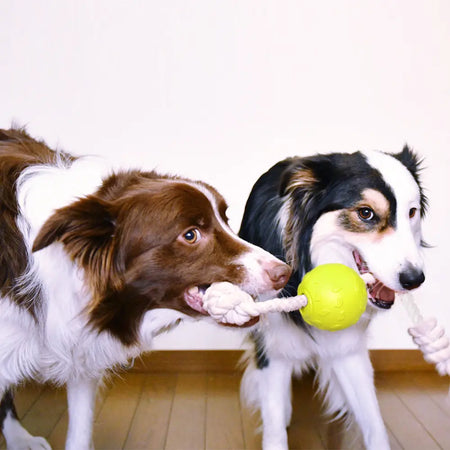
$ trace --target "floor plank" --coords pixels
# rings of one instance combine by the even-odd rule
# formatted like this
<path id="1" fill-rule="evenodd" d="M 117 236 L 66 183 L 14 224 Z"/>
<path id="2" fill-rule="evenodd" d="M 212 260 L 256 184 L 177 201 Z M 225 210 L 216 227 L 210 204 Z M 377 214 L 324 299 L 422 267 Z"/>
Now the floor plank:
<path id="1" fill-rule="evenodd" d="M 207 374 L 200 374 L 180 373 L 178 377 L 173 405 L 167 433 L 166 443 L 164 448 L 172 450 L 189 449 L 205 449 L 206 396 L 207 386 Z"/>
<path id="2" fill-rule="evenodd" d="M 22 424 L 31 434 L 41 436 L 47 438 L 51 433 L 65 411 L 67 407 L 65 391 L 62 389 L 56 389 L 46 385 L 42 390 L 38 399 L 31 407 L 22 419 Z"/>
<path id="3" fill-rule="evenodd" d="M 118 448 L 123 448 L 141 395 L 145 378 L 144 374 L 128 374 L 125 379 L 116 381 L 107 394 L 100 411 L 94 423 L 94 442 L 96 450 L 108 450 Z"/>
<path id="4" fill-rule="evenodd" d="M 404 402 L 404 394 L 402 399 L 402 386 L 396 386 L 389 380 L 395 375 L 392 373 L 384 373 L 377 376 L 377 392 L 383 417 L 385 422 L 401 446 L 406 449 L 424 449 L 431 450 L 440 448 L 429 432 L 411 411 Z"/>
<path id="5" fill-rule="evenodd" d="M 244 448 L 244 439 L 240 409 L 239 394 L 239 388 L 240 376 L 236 374 L 214 374 L 208 377 L 207 399 L 206 432 L 206 449 L 240 449 Z"/>
<path id="6" fill-rule="evenodd" d="M 177 377 L 173 374 L 151 374 L 146 376 L 145 382 L 138 406 L 125 443 L 124 448 L 128 450 L 149 449 L 163 449 L 165 445 L 166 439 L 175 392 Z"/>
<path id="7" fill-rule="evenodd" d="M 443 412 L 439 405 L 433 401 L 429 394 L 427 385 L 423 388 L 409 373 L 394 373 L 389 376 L 385 376 L 383 387 L 393 390 L 408 410 L 436 444 L 442 448 L 450 448 L 450 427 L 442 427 L 442 420 Z"/>
<path id="8" fill-rule="evenodd" d="M 227 449 L 232 450 L 246 449 L 255 450 L 261 448 L 261 435 L 257 432 L 259 417 L 242 407 L 239 397 L 240 373 L 224 372 L 196 373 L 171 371 L 170 373 L 128 373 L 107 383 L 101 392 L 96 405 L 94 432 L 94 440 L 97 450 L 114 450 L 167 449 L 172 450 Z M 435 372 L 382 372 L 376 374 L 376 384 L 380 406 L 388 431 L 392 450 L 450 449 L 450 404 L 448 400 L 448 377 L 439 377 Z M 334 448 L 356 450 L 363 449 L 361 433 L 355 426 L 346 431 L 340 422 L 331 423 L 323 416 L 320 398 L 314 394 L 313 377 L 307 374 L 302 381 L 293 380 L 293 397 L 294 403 L 292 419 L 288 432 L 290 449 L 314 449 L 321 450 Z M 16 394 L 16 406 L 25 426 L 32 433 L 46 437 L 55 450 L 63 449 L 67 425 L 66 397 L 64 390 L 46 386 L 28 385 Z M 1 440 L 0 449 L 5 449 L 5 441 Z"/>
<path id="9" fill-rule="evenodd" d="M 430 398 L 438 405 L 444 416 L 447 416 L 447 423 L 450 423 L 450 392 L 449 377 L 437 376 L 435 372 L 413 372 L 409 373 L 419 389 L 425 389 Z"/>

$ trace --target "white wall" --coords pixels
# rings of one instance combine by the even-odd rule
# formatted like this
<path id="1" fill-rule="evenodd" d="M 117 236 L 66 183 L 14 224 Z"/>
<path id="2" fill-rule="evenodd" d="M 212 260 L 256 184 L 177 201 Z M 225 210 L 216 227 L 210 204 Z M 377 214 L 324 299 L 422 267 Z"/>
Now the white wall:
<path id="1" fill-rule="evenodd" d="M 450 331 L 450 311 L 446 294 L 448 276 L 449 234 L 450 60 L 450 1 L 426 1 L 314 1 L 286 0 L 224 1 L 214 0 L 188 1 L 42 0 L 1 0 L 0 9 L 0 127 L 8 127 L 13 120 L 26 125 L 31 133 L 75 153 L 99 153 L 121 164 L 154 168 L 205 180 L 215 185 L 228 200 L 232 227 L 238 229 L 247 194 L 257 177 L 276 161 L 289 155 L 328 151 L 367 149 L 399 150 L 406 141 L 425 157 L 427 169 L 424 177 L 431 208 L 425 224 L 425 238 L 436 247 L 427 251 L 427 283 L 416 296 L 426 315 L 435 315 Z M 240 345 L 242 334 L 197 324 L 161 339 L 159 348 L 234 348 Z M 399 304 L 372 327 L 372 348 L 414 348 L 405 332 L 408 322 Z"/>

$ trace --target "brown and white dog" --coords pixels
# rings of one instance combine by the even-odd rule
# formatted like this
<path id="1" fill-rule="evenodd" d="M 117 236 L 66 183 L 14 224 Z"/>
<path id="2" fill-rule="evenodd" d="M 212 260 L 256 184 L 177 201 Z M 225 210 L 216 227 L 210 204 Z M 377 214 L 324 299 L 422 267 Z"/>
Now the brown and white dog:
<path id="1" fill-rule="evenodd" d="M 23 129 L 0 130 L 0 425 L 9 448 L 50 448 L 44 439 L 31 436 L 18 422 L 12 399 L 12 388 L 26 378 L 67 385 L 69 414 L 67 448 L 76 450 L 92 447 L 92 418 L 96 388 L 105 371 L 151 349 L 154 337 L 188 317 L 198 317 L 204 289 L 214 282 L 229 281 L 254 296 L 276 294 L 286 283 L 290 275 L 290 268 L 267 252 L 240 239 L 229 228 L 225 214 L 227 206 L 221 194 L 203 182 L 135 170 L 112 173 L 93 157 L 79 158 L 48 148 L 44 142 L 33 140 Z"/>

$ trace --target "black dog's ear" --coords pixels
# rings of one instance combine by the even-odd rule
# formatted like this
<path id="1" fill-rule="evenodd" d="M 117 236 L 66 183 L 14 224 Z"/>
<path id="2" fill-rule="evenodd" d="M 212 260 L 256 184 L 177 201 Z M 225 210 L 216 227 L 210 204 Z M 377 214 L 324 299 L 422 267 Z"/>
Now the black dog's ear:
<path id="1" fill-rule="evenodd" d="M 279 194 L 284 200 L 287 215 L 287 219 L 282 237 L 287 261 L 294 269 L 310 267 L 309 242 L 312 230 L 312 225 L 320 214 L 320 202 L 326 189 L 334 178 L 335 172 L 331 159 L 326 155 L 316 155 L 311 157 L 301 158 L 293 158 L 290 164 L 284 171 L 281 177 L 279 187 Z"/>
<path id="2" fill-rule="evenodd" d="M 414 177 L 418 176 L 419 171 L 420 172 L 423 161 L 418 156 L 406 143 L 401 152 L 392 155 L 398 160 L 411 172 Z"/>
<path id="3" fill-rule="evenodd" d="M 339 167 L 334 154 L 323 155 L 319 154 L 310 157 L 298 158 L 293 158 L 291 163 L 285 170 L 281 178 L 279 189 L 280 196 L 291 195 L 302 198 L 302 202 L 308 201 L 313 197 L 319 196 L 334 183 L 340 178 Z"/>
<path id="4" fill-rule="evenodd" d="M 423 168 L 423 161 L 406 143 L 401 152 L 391 155 L 398 160 L 409 170 L 419 187 L 420 192 L 421 214 L 422 218 L 425 214 L 428 206 L 428 200 L 424 193 L 423 188 L 421 184 L 420 173 Z"/>
<path id="5" fill-rule="evenodd" d="M 306 158 L 294 158 L 289 166 L 284 171 L 280 180 L 279 191 L 280 196 L 291 194 L 297 189 L 301 189 L 303 191 L 313 188 L 315 184 L 318 180 L 314 172 L 314 168 Z"/>
<path id="6" fill-rule="evenodd" d="M 323 170 L 323 165 L 328 166 L 327 160 L 319 156 L 315 156 L 314 158 L 293 158 L 290 165 L 284 171 L 280 180 L 279 191 L 280 196 L 290 195 L 297 190 L 300 190 L 303 194 L 309 191 L 313 191 L 320 190 L 320 188 L 326 181 L 325 179 L 330 172 L 326 170 Z M 320 162 L 315 160 L 320 159 Z"/>

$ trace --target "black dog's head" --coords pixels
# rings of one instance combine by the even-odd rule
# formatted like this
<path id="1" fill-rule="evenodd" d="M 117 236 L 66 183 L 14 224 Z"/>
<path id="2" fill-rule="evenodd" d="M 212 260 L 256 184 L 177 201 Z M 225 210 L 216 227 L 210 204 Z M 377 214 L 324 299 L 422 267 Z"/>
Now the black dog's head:
<path id="1" fill-rule="evenodd" d="M 340 262 L 362 272 L 370 272 L 376 279 L 369 291 L 372 303 L 381 308 L 390 308 L 395 296 L 394 292 L 416 288 L 424 281 L 423 264 L 421 255 L 422 239 L 420 219 L 424 216 L 427 203 L 419 178 L 420 165 L 417 156 L 406 146 L 401 153 L 395 154 L 376 152 L 358 152 L 350 154 L 337 153 L 290 159 L 280 178 L 280 188 L 281 208 L 278 216 L 279 228 L 287 261 L 301 274 L 320 264 L 331 262 Z"/>

